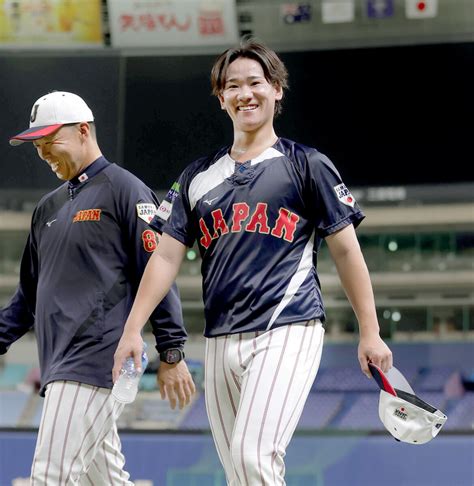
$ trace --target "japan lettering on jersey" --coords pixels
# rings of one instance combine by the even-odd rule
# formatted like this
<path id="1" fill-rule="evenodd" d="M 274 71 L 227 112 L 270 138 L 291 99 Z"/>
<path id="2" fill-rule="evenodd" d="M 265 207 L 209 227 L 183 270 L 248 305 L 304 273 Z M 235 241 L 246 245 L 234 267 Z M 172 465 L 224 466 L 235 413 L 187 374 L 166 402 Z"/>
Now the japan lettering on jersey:
<path id="1" fill-rule="evenodd" d="M 262 234 L 269 234 L 277 238 L 284 238 L 286 241 L 293 242 L 296 226 L 299 220 L 299 216 L 284 208 L 280 208 L 278 216 L 272 227 L 269 226 L 269 219 L 267 210 L 268 204 L 259 201 L 251 212 L 250 206 L 245 202 L 238 202 L 233 204 L 232 211 L 231 223 L 227 224 L 221 208 L 211 211 L 212 222 L 211 230 L 207 227 L 204 219 L 200 218 L 199 223 L 202 235 L 198 242 L 206 249 L 211 245 L 212 241 L 222 235 L 244 231 L 253 233 L 258 232 Z"/>

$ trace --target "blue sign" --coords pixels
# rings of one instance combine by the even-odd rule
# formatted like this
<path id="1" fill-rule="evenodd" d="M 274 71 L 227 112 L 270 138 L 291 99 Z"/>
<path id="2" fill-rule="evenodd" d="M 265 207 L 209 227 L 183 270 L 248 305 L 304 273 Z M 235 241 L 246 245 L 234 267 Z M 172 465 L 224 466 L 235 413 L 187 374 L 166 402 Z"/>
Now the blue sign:
<path id="1" fill-rule="evenodd" d="M 394 12 L 394 0 L 367 0 L 367 16 L 370 18 L 385 18 L 393 16 Z"/>
<path id="2" fill-rule="evenodd" d="M 285 24 L 305 23 L 311 20 L 311 4 L 286 3 L 281 5 L 281 16 Z"/>

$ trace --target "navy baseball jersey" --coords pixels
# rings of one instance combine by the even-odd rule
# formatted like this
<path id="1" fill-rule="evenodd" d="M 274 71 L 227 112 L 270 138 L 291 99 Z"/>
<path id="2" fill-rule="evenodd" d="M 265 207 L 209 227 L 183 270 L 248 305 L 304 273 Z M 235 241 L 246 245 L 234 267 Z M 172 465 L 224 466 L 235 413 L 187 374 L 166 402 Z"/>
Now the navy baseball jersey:
<path id="1" fill-rule="evenodd" d="M 323 238 L 351 224 L 357 226 L 364 216 L 330 160 L 315 149 L 282 138 L 255 159 L 239 165 L 229 156 L 229 146 L 208 157 L 199 159 L 187 167 L 168 193 L 151 224 L 189 247 L 197 240 L 202 260 L 203 292 L 206 319 L 205 336 L 210 337 L 233 333 L 263 330 L 312 319 L 324 320 L 324 310 L 314 258 Z"/>
<path id="2" fill-rule="evenodd" d="M 144 183 L 124 169 L 100 157 L 79 176 L 43 197 L 34 211 L 29 238 L 22 258 L 19 285 L 9 304 L 0 311 L 0 353 L 5 353 L 11 343 L 23 335 L 34 325 L 38 343 L 42 391 L 48 383 L 57 380 L 70 380 L 111 389 L 113 356 L 132 305 L 144 268 L 157 243 L 156 235 L 148 225 L 159 204 L 154 194 Z M 159 351 L 184 344 L 186 338 L 178 292 L 175 285 L 150 319 Z"/>

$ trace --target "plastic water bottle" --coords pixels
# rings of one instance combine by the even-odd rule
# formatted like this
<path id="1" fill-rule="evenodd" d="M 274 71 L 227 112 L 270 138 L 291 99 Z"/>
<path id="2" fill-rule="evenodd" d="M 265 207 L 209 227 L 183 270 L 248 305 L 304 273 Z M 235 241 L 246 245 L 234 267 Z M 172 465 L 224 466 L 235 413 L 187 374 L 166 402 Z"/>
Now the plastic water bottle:
<path id="1" fill-rule="evenodd" d="M 139 381 L 148 363 L 148 357 L 146 351 L 147 346 L 145 342 L 143 344 L 143 349 L 141 359 L 141 372 L 138 372 L 135 368 L 135 364 L 132 357 L 128 357 L 124 362 L 121 369 L 120 374 L 112 389 L 112 394 L 117 401 L 127 404 L 132 402 L 135 400 L 138 390 Z"/>

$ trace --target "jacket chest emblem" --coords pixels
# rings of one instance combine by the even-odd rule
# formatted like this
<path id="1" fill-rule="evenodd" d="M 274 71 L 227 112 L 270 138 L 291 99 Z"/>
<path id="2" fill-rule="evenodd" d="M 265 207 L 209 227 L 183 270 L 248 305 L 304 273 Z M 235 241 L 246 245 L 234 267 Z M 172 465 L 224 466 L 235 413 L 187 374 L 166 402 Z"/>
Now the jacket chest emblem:
<path id="1" fill-rule="evenodd" d="M 85 210 L 81 210 L 77 211 L 77 212 L 73 218 L 73 223 L 79 222 L 90 221 L 100 221 L 101 217 L 101 209 L 87 209 Z"/>

